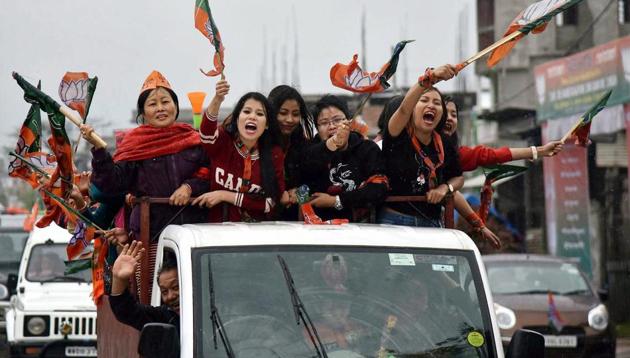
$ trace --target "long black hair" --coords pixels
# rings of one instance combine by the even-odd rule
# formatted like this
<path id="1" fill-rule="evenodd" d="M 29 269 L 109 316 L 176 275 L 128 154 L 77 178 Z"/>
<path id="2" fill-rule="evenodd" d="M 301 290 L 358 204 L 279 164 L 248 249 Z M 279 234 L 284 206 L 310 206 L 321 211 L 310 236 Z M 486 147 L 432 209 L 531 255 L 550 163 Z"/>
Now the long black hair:
<path id="1" fill-rule="evenodd" d="M 306 145 L 307 142 L 313 138 L 315 128 L 312 117 L 311 117 L 304 99 L 296 89 L 287 85 L 279 85 L 272 89 L 268 95 L 268 99 L 277 116 L 283 104 L 288 100 L 295 100 L 299 107 L 301 119 L 299 124 L 289 136 L 288 145 L 291 147 L 301 146 Z"/>
<path id="2" fill-rule="evenodd" d="M 136 123 L 140 124 L 139 119 L 141 119 L 141 123 L 144 124 L 144 106 L 149 96 L 154 90 L 144 90 L 139 96 L 137 102 L 137 110 Z M 176 94 L 172 89 L 164 87 L 157 87 L 156 89 L 160 88 L 166 90 L 170 95 L 175 105 L 176 109 L 176 114 L 175 119 L 177 120 L 180 111 L 179 106 L 178 98 Z"/>
<path id="3" fill-rule="evenodd" d="M 459 124 L 459 118 L 460 120 L 459 113 L 459 106 L 458 104 L 453 97 L 449 96 L 446 96 L 443 100 L 445 108 L 448 103 L 452 103 L 455 105 L 455 109 L 458 122 Z M 458 145 L 459 143 L 458 132 L 454 131 L 450 137 L 450 140 Z"/>
<path id="4" fill-rule="evenodd" d="M 257 142 L 258 150 L 260 154 L 260 163 L 262 183 L 262 187 L 265 195 L 277 200 L 280 195 L 276 177 L 272 151 L 273 147 L 280 145 L 280 132 L 276 116 L 268 100 L 263 94 L 256 92 L 249 92 L 241 97 L 235 106 L 230 116 L 232 120 L 225 126 L 226 133 L 227 131 L 235 141 L 238 137 L 238 118 L 247 100 L 251 99 L 261 103 L 265 112 L 267 127 Z"/>
<path id="5" fill-rule="evenodd" d="M 387 127 L 389 121 L 393 115 L 400 106 L 404 98 L 401 94 L 393 97 L 388 100 L 379 116 L 377 123 L 379 129 L 378 133 L 382 135 Z"/>

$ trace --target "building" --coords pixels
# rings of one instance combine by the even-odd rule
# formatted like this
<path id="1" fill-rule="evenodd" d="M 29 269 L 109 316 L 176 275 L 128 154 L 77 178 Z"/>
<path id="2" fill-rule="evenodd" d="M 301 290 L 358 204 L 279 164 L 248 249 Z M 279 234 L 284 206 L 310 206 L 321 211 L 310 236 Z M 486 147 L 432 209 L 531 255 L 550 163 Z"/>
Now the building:
<path id="1" fill-rule="evenodd" d="M 532 34 L 521 40 L 509 56 L 491 70 L 481 61 L 475 64 L 477 73 L 490 79 L 495 103 L 493 112 L 480 115 L 486 125 L 498 128 L 494 137 L 486 140 L 492 144 L 531 145 L 562 137 L 585 111 L 608 89 L 614 89 L 609 105 L 593 122 L 591 132 L 593 143 L 586 149 L 568 144 L 561 156 L 529 165 L 531 170 L 521 178 L 498 187 L 499 206 L 524 218 L 521 223 L 527 234 L 529 244 L 543 239 L 542 249 L 553 254 L 580 258 L 581 267 L 591 274 L 596 284 L 610 289 L 612 315 L 618 320 L 630 320 L 630 311 L 624 294 L 630 287 L 630 245 L 627 241 L 630 230 L 628 195 L 628 147 L 626 127 L 630 127 L 628 104 L 630 97 L 630 47 L 630 0 L 586 0 L 557 16 L 542 34 Z M 530 4 L 531 0 L 477 0 L 478 38 L 480 50 L 500 39 L 513 18 Z"/>

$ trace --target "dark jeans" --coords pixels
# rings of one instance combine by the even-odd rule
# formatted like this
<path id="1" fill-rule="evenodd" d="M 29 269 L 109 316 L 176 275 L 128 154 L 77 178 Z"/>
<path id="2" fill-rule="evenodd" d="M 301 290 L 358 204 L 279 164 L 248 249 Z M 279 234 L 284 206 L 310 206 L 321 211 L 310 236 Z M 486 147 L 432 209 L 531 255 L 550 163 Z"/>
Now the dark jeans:
<path id="1" fill-rule="evenodd" d="M 396 225 L 418 227 L 434 227 L 439 228 L 443 227 L 441 220 L 432 219 L 427 217 L 417 216 L 413 216 L 394 212 L 385 208 L 380 210 L 377 219 L 377 223 Z"/>

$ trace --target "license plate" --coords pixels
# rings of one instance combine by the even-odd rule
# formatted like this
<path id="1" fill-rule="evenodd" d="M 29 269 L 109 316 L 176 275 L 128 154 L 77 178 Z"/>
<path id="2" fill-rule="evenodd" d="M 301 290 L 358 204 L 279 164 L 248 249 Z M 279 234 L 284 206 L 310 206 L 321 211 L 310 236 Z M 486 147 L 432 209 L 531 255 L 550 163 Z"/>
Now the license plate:
<path id="1" fill-rule="evenodd" d="M 545 347 L 557 347 L 555 348 L 577 347 L 577 336 L 550 336 L 544 335 L 545 343 Z"/>
<path id="2" fill-rule="evenodd" d="M 67 346 L 65 349 L 65 355 L 68 357 L 97 357 L 97 351 L 95 347 L 91 346 Z"/>

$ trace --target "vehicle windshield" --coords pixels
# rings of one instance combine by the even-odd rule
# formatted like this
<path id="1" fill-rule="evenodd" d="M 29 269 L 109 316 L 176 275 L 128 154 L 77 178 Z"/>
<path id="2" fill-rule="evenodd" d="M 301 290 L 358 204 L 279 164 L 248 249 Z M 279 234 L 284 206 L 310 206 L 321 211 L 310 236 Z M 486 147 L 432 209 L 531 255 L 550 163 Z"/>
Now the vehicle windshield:
<path id="1" fill-rule="evenodd" d="M 24 247 L 28 236 L 28 232 L 18 231 L 12 232 L 0 231 L 0 264 L 4 265 L 8 264 L 15 263 L 19 264 Z"/>
<path id="2" fill-rule="evenodd" d="M 492 357 L 494 344 L 489 314 L 477 265 L 471 252 L 447 250 L 409 250 L 378 248 L 302 247 L 277 248 L 253 247 L 234 249 L 198 249 L 193 252 L 194 296 L 195 356 L 227 356 L 221 339 L 217 338 L 217 350 L 213 341 L 212 298 L 235 357 L 317 357 L 318 340 L 310 338 L 302 321 L 297 325 L 296 311 L 304 312 L 310 317 L 328 357 Z M 296 310 L 280 260 L 285 262 L 304 310 Z M 210 281 L 215 297 L 211 297 Z"/>
<path id="3" fill-rule="evenodd" d="M 91 271 L 89 268 L 78 272 L 67 275 L 63 274 L 66 268 L 64 261 L 67 259 L 66 244 L 41 244 L 33 246 L 31 250 L 26 273 L 26 280 L 33 282 L 91 282 Z"/>
<path id="4" fill-rule="evenodd" d="M 574 264 L 566 263 L 542 262 L 527 262 L 511 261 L 509 262 L 486 262 L 486 267 L 492 294 L 499 294 L 509 295 L 520 294 L 545 294 L 550 291 L 555 294 L 566 295 L 593 295 L 585 278 Z"/>

